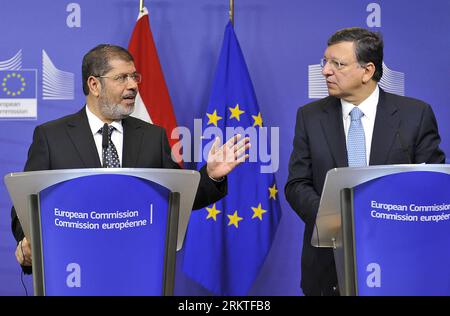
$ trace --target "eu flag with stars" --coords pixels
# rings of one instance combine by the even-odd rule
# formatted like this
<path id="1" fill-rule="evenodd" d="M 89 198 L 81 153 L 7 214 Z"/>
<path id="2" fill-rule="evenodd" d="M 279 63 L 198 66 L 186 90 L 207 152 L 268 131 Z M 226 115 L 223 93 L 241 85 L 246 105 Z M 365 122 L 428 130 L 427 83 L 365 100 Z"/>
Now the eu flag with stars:
<path id="1" fill-rule="evenodd" d="M 0 70 L 0 99 L 36 99 L 36 70 Z"/>
<path id="2" fill-rule="evenodd" d="M 278 192 L 273 173 L 261 173 L 261 159 L 254 159 L 256 149 L 265 141 L 264 147 L 267 152 L 268 140 L 263 140 L 259 132 L 267 129 L 263 125 L 263 118 L 259 108 L 246 64 L 231 22 L 226 27 L 223 43 L 216 71 L 209 102 L 202 126 L 204 131 L 209 128 L 220 129 L 224 136 L 226 128 L 241 128 L 247 131 L 254 131 L 250 137 L 251 147 L 249 160 L 236 167 L 228 176 L 228 193 L 226 197 L 214 204 L 192 213 L 185 242 L 183 269 L 188 276 L 216 295 L 247 295 L 261 268 L 270 249 L 281 215 Z M 213 137 L 209 139 L 203 136 L 203 145 L 212 143 Z M 202 135 L 212 135 L 206 132 Z"/>

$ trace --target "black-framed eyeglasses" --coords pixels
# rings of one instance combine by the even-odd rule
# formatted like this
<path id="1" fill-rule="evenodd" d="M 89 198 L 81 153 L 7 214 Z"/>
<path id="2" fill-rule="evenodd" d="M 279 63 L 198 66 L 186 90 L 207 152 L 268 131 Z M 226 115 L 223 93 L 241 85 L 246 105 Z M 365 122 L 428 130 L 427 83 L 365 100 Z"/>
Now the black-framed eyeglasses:
<path id="1" fill-rule="evenodd" d="M 123 84 L 127 83 L 130 79 L 134 81 L 134 82 L 138 84 L 141 83 L 142 79 L 142 75 L 139 73 L 132 73 L 130 74 L 121 74 L 114 76 L 104 76 L 94 75 L 94 77 L 101 78 L 106 78 L 114 80 L 119 83 L 122 84 Z"/>

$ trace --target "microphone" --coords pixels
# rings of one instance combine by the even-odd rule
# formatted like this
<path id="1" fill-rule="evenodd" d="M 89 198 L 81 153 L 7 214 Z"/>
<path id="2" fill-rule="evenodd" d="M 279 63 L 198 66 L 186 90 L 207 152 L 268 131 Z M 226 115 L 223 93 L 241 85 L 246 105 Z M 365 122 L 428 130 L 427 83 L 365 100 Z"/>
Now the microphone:
<path id="1" fill-rule="evenodd" d="M 108 138 L 109 134 L 108 136 L 109 132 L 109 127 L 107 123 L 105 123 L 102 130 L 102 148 L 104 149 L 108 147 L 109 140 Z"/>
<path id="2" fill-rule="evenodd" d="M 407 147 L 403 141 L 403 137 L 402 139 L 400 132 L 400 129 L 398 129 L 397 132 L 397 134 L 399 141 L 401 147 L 403 152 L 405 153 L 408 161 L 408 164 L 412 164 L 410 153 Z"/>

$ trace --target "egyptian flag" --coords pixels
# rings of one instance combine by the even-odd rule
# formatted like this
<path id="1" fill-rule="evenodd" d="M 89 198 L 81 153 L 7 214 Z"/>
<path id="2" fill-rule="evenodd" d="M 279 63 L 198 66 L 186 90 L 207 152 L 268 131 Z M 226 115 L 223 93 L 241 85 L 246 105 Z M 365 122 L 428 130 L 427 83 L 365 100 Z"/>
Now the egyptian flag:
<path id="1" fill-rule="evenodd" d="M 175 129 L 177 125 L 176 119 L 171 101 L 162 70 L 150 27 L 148 11 L 145 7 L 140 13 L 130 39 L 129 46 L 129 50 L 134 59 L 137 72 L 142 73 L 142 81 L 139 85 L 139 92 L 136 98 L 135 109 L 132 116 L 136 117 L 145 121 L 165 128 L 170 145 L 172 149 L 172 158 L 182 166 L 181 155 L 178 145 L 176 150 L 173 145 L 179 141 L 179 133 Z"/>

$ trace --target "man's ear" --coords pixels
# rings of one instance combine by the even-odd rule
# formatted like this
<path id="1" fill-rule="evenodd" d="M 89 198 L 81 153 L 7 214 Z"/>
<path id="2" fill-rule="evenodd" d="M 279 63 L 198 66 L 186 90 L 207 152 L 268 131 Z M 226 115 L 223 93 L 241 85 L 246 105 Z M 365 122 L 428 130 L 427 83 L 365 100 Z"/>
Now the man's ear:
<path id="1" fill-rule="evenodd" d="M 87 84 L 89 89 L 90 94 L 96 97 L 98 97 L 101 91 L 101 83 L 99 79 L 93 76 L 89 76 L 87 80 Z"/>
<path id="2" fill-rule="evenodd" d="M 376 68 L 375 66 L 371 61 L 364 66 L 364 72 L 362 80 L 363 80 L 363 83 L 367 83 L 373 78 Z"/>

